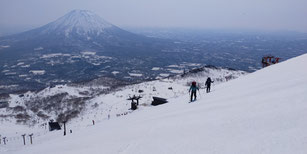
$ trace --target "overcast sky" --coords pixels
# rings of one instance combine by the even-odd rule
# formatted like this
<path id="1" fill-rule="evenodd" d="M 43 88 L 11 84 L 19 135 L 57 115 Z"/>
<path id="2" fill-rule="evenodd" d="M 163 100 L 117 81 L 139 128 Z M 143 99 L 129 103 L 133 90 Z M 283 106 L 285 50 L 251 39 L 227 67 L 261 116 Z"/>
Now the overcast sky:
<path id="1" fill-rule="evenodd" d="M 269 30 L 287 30 L 307 32 L 307 0 L 0 0 L 0 26 L 40 26 L 46 24 L 75 9 L 84 9 L 93 11 L 106 20 L 118 26 L 147 27 L 180 27 L 213 29 L 242 29 Z"/>

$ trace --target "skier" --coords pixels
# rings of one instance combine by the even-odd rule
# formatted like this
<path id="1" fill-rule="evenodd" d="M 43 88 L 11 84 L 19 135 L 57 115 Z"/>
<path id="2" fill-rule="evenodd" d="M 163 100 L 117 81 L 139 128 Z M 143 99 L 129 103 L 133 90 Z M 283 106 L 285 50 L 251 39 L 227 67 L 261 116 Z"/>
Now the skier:
<path id="1" fill-rule="evenodd" d="M 212 81 L 210 77 L 208 77 L 205 84 L 206 86 L 206 92 L 209 93 L 210 92 L 211 84 L 212 83 L 215 81 Z"/>
<path id="2" fill-rule="evenodd" d="M 197 96 L 196 95 L 196 90 L 200 90 L 199 89 L 196 85 L 196 83 L 197 82 L 193 81 L 191 86 L 189 90 L 189 94 L 192 90 L 191 97 L 191 103 L 193 101 L 195 101 Z M 193 94 L 194 96 L 194 100 L 193 99 Z"/>
<path id="3" fill-rule="evenodd" d="M 262 59 L 262 67 L 264 68 L 266 65 L 266 61 L 264 57 Z"/>

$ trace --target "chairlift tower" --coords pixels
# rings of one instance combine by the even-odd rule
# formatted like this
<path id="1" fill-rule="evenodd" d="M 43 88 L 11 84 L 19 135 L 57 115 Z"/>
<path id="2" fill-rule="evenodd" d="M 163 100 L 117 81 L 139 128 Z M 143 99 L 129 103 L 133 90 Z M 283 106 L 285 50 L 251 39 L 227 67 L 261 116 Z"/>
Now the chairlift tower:
<path id="1" fill-rule="evenodd" d="M 132 97 L 130 97 L 126 100 L 131 100 L 131 108 L 132 110 L 136 110 L 138 105 L 139 105 L 139 99 L 143 98 L 140 96 L 135 96 L 135 95 Z M 135 99 L 136 101 L 137 102 L 134 101 Z"/>

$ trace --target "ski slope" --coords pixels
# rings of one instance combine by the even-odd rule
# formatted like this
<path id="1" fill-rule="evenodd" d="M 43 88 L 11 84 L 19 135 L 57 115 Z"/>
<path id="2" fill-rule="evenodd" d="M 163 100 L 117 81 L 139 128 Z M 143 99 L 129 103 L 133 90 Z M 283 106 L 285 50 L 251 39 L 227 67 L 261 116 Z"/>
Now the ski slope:
<path id="1" fill-rule="evenodd" d="M 250 154 L 307 154 L 307 71 L 305 67 L 307 66 L 307 54 L 294 58 L 279 64 L 274 65 L 231 81 L 215 86 L 213 91 L 208 94 L 202 89 L 198 100 L 192 103 L 188 103 L 188 94 L 182 94 L 182 96 L 169 99 L 169 103 L 164 105 L 148 108 L 145 110 L 140 110 L 126 116 L 104 121 L 93 126 L 88 126 L 77 130 L 67 136 L 63 136 L 62 131 L 48 133 L 39 137 L 35 138 L 33 145 L 19 146 L 0 151 L 1 153 L 18 154 L 84 154 L 88 153 L 95 154 L 100 154 L 104 153 L 109 154 L 117 153 L 122 154 L 139 154 L 176 153 L 183 154 L 190 153 L 201 154 L 205 153 Z"/>
<path id="2" fill-rule="evenodd" d="M 108 116 L 117 117 L 120 115 L 129 113 L 130 103 L 131 102 L 126 99 L 133 96 L 133 95 L 142 96 L 140 103 L 139 110 L 150 108 L 153 96 L 158 96 L 168 99 L 175 98 L 188 93 L 189 85 L 192 81 L 196 81 L 200 87 L 205 87 L 204 83 L 209 75 L 214 81 L 214 85 L 220 84 L 227 81 L 227 80 L 234 79 L 247 74 L 247 72 L 220 68 L 205 67 L 193 73 L 190 72 L 186 73 L 183 77 L 180 75 L 157 80 L 124 86 L 117 88 L 112 88 L 98 84 L 76 85 L 58 85 L 53 87 L 49 87 L 37 92 L 27 92 L 21 95 L 19 94 L 10 94 L 7 100 L 10 108 L 0 108 L 0 121 L 0 132 L 3 131 L 2 135 L 9 137 L 9 140 L 16 136 L 20 137 L 20 133 L 22 134 L 26 132 L 20 129 L 16 130 L 11 129 L 7 130 L 5 125 L 15 123 L 31 125 L 31 126 L 36 125 L 39 129 L 39 125 L 43 125 L 51 119 L 59 121 L 60 114 L 68 115 L 72 112 L 78 111 L 78 116 L 70 119 L 68 124 L 72 130 L 78 129 L 92 123 L 92 120 L 99 122 L 106 120 Z M 23 119 L 17 118 L 18 114 L 27 115 L 30 117 L 23 123 L 17 121 Z M 31 127 L 29 131 L 35 132 L 35 137 L 38 132 L 45 133 L 45 127 L 40 127 L 40 130 L 34 130 Z M 86 101 L 79 101 L 85 97 Z M 45 115 L 49 117 L 45 119 L 42 115 Z M 19 134 L 15 135 L 17 131 Z M 103 92 L 105 90 L 108 92 Z"/>

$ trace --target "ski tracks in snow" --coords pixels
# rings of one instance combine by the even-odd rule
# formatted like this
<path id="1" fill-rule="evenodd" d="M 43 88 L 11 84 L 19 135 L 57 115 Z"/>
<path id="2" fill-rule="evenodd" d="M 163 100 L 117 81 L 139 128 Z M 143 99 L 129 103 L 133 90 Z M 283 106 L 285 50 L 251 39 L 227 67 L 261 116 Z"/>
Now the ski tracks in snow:
<path id="1" fill-rule="evenodd" d="M 136 148 L 134 147 L 138 147 L 136 146 L 140 144 L 137 144 L 140 142 L 135 141 L 131 141 L 133 142 L 130 142 L 127 144 L 123 146 L 119 149 L 118 154 L 128 154 L 130 150 Z"/>

